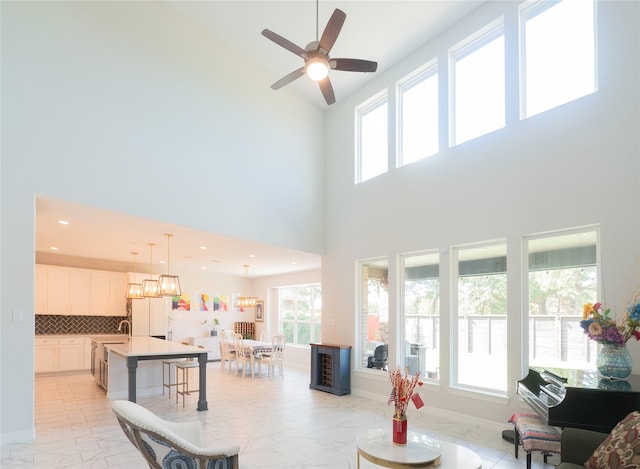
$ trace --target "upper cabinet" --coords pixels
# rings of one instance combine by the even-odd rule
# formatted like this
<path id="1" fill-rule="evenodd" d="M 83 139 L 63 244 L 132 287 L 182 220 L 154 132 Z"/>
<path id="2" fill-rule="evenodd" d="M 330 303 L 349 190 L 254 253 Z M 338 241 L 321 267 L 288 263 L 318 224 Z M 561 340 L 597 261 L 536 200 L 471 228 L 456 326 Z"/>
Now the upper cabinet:
<path id="1" fill-rule="evenodd" d="M 36 265 L 35 286 L 35 314 L 62 315 L 126 316 L 126 301 L 124 296 L 127 282 L 127 273 L 122 273 L 43 265 Z"/>
<path id="2" fill-rule="evenodd" d="M 127 273 L 123 273 L 102 271 L 91 271 L 91 276 L 90 315 L 101 316 L 127 316 L 125 294 L 128 281 Z"/>

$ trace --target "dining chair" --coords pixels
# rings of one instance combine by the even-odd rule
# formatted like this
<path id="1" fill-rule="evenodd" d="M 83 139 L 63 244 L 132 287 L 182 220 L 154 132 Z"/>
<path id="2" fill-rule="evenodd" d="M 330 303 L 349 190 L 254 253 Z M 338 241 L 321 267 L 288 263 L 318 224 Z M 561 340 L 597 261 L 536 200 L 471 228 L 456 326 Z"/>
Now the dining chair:
<path id="1" fill-rule="evenodd" d="M 263 330 L 260 335 L 260 341 L 263 342 L 268 342 L 269 340 L 267 331 Z"/>
<path id="2" fill-rule="evenodd" d="M 243 340 L 241 334 L 236 334 L 234 337 L 234 344 L 236 367 L 236 375 L 240 367 L 242 364 L 242 375 L 244 379 L 248 367 L 253 377 L 253 371 L 251 368 L 251 352 L 246 350 L 245 351 Z"/>
<path id="3" fill-rule="evenodd" d="M 230 334 L 226 331 L 222 331 L 220 337 L 221 368 L 223 372 L 228 361 L 229 365 L 229 372 L 231 372 L 231 366 L 232 362 L 235 362 L 236 358 L 235 350 L 229 346 Z M 235 337 L 235 332 L 234 334 L 230 337 Z M 236 368 L 237 368 L 237 363 L 235 364 Z"/>
<path id="4" fill-rule="evenodd" d="M 235 445 L 227 446 L 219 446 L 203 445 L 202 423 L 198 420 L 181 422 L 166 421 L 140 405 L 126 400 L 117 400 L 112 402 L 112 409 L 123 431 L 129 440 L 142 455 L 150 468 L 164 468 L 185 467 L 239 469 L 239 446 Z"/>
<path id="5" fill-rule="evenodd" d="M 283 356 L 286 344 L 284 335 L 275 335 L 272 341 L 272 349 L 268 352 L 264 352 L 260 354 L 260 372 L 262 369 L 262 364 L 267 365 L 268 369 L 268 376 L 271 377 L 275 374 L 275 367 L 277 364 L 280 378 L 284 378 L 283 371 Z"/>

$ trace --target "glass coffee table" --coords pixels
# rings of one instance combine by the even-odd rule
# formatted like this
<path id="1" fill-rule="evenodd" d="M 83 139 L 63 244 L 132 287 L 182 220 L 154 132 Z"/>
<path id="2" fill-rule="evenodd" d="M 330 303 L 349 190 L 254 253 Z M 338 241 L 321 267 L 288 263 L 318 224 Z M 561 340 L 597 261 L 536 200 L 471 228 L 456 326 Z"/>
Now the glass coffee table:
<path id="1" fill-rule="evenodd" d="M 361 457 L 377 465 L 394 469 L 399 468 L 469 469 L 481 469 L 482 462 L 479 456 L 469 449 L 454 443 L 436 441 L 421 433 L 408 431 L 407 445 L 403 446 L 394 445 L 390 433 L 380 429 L 372 429 L 356 438 L 357 454 L 357 467 L 360 468 L 360 461 Z"/>

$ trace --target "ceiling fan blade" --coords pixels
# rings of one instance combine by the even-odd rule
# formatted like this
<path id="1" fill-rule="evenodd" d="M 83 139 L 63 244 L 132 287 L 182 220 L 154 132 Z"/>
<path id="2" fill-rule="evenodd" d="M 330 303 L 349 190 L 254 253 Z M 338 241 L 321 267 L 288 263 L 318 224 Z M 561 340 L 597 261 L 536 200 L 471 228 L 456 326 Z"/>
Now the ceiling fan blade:
<path id="1" fill-rule="evenodd" d="M 335 9 L 326 26 L 319 42 L 319 48 L 324 49 L 327 55 L 332 48 L 341 30 L 346 18 L 346 14 L 340 9 Z"/>
<path id="2" fill-rule="evenodd" d="M 262 35 L 284 48 L 297 55 L 303 58 L 306 58 L 306 52 L 304 49 L 285 38 L 270 30 L 266 29 L 262 30 Z"/>
<path id="3" fill-rule="evenodd" d="M 333 58 L 329 61 L 332 69 L 343 71 L 360 72 L 375 72 L 377 69 L 377 62 L 359 59 L 341 58 L 333 59 Z"/>
<path id="4" fill-rule="evenodd" d="M 277 90 L 286 85 L 290 83 L 304 75 L 305 75 L 305 71 L 304 66 L 288 74 L 270 86 L 272 89 Z"/>
<path id="5" fill-rule="evenodd" d="M 330 81 L 328 77 L 326 77 L 318 82 L 322 93 L 327 104 L 330 105 L 334 104 L 336 101 L 334 91 Z"/>

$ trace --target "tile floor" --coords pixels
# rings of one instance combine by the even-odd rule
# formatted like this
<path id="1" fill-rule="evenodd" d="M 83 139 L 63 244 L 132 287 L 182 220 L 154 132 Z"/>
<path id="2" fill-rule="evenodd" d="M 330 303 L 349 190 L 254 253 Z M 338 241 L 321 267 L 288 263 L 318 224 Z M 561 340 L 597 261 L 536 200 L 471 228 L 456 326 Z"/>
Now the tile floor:
<path id="1" fill-rule="evenodd" d="M 359 433 L 369 428 L 390 426 L 391 413 L 386 403 L 352 395 L 338 397 L 331 394 L 309 389 L 309 373 L 285 368 L 285 378 L 244 378 L 220 371 L 219 363 L 210 363 L 207 381 L 209 411 L 196 412 L 197 395 L 189 396 L 185 408 L 164 396 L 141 398 L 138 402 L 167 420 L 202 420 L 206 441 L 211 444 L 236 444 L 240 446 L 240 464 L 242 469 L 298 469 L 313 468 L 336 469 L 357 467 L 355 439 Z M 130 469 L 147 467 L 143 459 L 126 438 L 112 414 L 110 405 L 89 374 L 36 378 L 36 396 L 35 419 L 37 439 L 33 444 L 3 444 L 0 468 L 84 468 L 94 469 L 113 468 Z M 461 444 L 475 451 L 482 459 L 484 469 L 523 469 L 526 465 L 523 453 L 517 461 L 513 455 L 513 446 L 503 440 L 499 431 L 461 423 L 429 415 L 428 404 L 419 411 L 411 408 L 408 416 L 411 430 L 420 431 L 434 438 Z M 545 465 L 539 455 L 534 455 L 535 469 L 551 468 L 559 459 L 555 456 Z M 378 467 L 362 459 L 360 468 L 367 469 Z"/>

